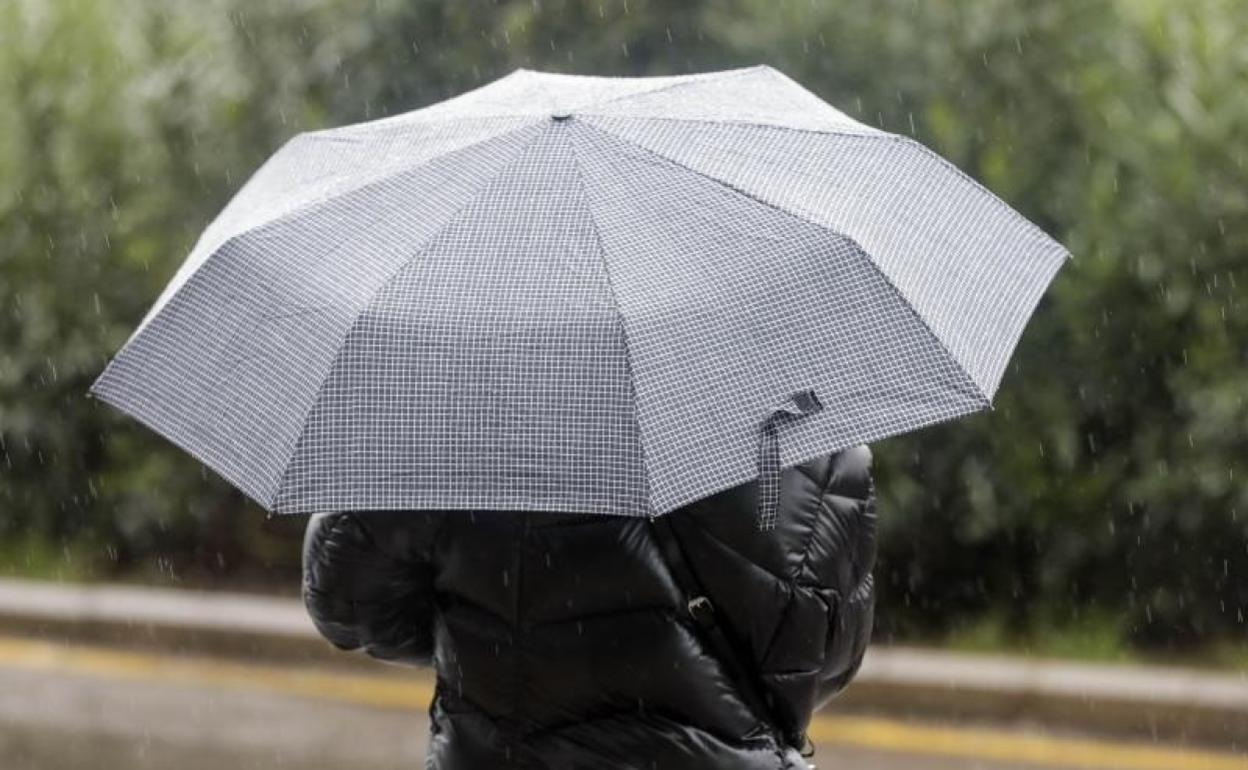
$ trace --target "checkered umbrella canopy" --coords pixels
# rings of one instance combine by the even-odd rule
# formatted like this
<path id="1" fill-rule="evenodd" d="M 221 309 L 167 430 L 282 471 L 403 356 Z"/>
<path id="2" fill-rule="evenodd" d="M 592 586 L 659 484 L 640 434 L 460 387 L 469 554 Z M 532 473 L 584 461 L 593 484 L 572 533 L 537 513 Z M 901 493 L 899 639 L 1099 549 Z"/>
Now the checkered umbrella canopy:
<path id="1" fill-rule="evenodd" d="M 94 385 L 93 392 L 181 446 L 271 511 L 296 512 L 353 509 L 515 509 L 654 516 L 757 477 L 761 523 L 773 516 L 778 468 L 830 451 L 912 430 L 987 407 L 1026 321 L 1067 253 L 1060 245 L 920 143 L 857 123 L 769 67 L 675 77 L 603 78 L 520 71 L 454 99 L 380 121 L 297 135 L 262 166 L 206 231 L 151 311 Z"/>

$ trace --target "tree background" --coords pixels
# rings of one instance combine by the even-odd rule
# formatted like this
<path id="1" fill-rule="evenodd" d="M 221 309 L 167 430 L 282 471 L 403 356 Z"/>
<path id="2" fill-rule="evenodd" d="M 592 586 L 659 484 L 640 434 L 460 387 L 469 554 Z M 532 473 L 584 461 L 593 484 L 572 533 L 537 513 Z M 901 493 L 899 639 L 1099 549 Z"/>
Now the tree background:
<path id="1" fill-rule="evenodd" d="M 1048 0 L 859 1 L 451 0 L 295 0 L 262 4 L 238 0 L 0 0 L 0 574 L 77 579 L 119 579 L 295 591 L 301 518 L 270 520 L 208 471 L 135 423 L 83 395 L 221 206 L 265 157 L 296 132 L 411 110 L 523 68 L 646 76 L 771 63 L 859 120 L 926 142 L 1067 245 L 1073 254 L 1027 330 L 992 412 L 876 445 L 881 524 L 879 638 L 1014 646 L 1084 655 L 1217 650 L 1244 640 L 1248 607 L 1248 326 L 1248 5 L 1238 0 Z"/>

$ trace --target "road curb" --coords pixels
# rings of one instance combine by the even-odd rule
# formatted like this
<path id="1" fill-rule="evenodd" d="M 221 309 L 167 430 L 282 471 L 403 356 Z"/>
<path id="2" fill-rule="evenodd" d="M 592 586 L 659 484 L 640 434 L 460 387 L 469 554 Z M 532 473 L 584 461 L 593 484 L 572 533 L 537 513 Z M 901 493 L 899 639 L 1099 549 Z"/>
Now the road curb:
<path id="1" fill-rule="evenodd" d="M 1175 667 L 1079 663 L 1047 659 L 958 653 L 894 647 L 869 650 L 859 676 L 833 707 L 846 710 L 961 721 L 1031 722 L 1051 727 L 1242 749 L 1248 744 L 1248 672 L 1214 672 Z"/>
<path id="2" fill-rule="evenodd" d="M 298 600 L 270 596 L 114 585 L 72 585 L 0 578 L 0 632 L 70 642 L 104 643 L 132 648 L 250 658 L 286 662 L 313 661 L 336 665 L 363 664 L 358 656 L 344 655 L 321 638 Z"/>
<path id="3" fill-rule="evenodd" d="M 848 713 L 877 713 L 948 720 L 1029 721 L 1053 727 L 1243 748 L 1248 739 L 1248 672 L 1213 672 L 1175 667 L 1091 664 L 1022 657 L 963 654 L 912 648 L 872 647 L 855 682 L 828 709 Z M 297 599 L 110 585 L 87 586 L 0 579 L 0 633 L 257 659 L 286 663 L 310 662 L 351 667 L 372 665 L 364 656 L 342 654 L 320 638 Z"/>

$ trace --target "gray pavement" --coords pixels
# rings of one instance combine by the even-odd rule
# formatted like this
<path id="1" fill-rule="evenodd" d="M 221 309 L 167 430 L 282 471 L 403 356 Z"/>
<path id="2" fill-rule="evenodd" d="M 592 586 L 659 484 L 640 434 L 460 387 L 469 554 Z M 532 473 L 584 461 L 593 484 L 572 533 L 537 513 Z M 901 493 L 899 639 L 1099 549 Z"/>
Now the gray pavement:
<path id="1" fill-rule="evenodd" d="M 201 770 L 283 768 L 326 770 L 348 767 L 363 770 L 420 766 L 425 746 L 421 715 L 261 692 L 245 692 L 153 682 L 122 681 L 54 672 L 0 669 L 0 766 L 9 770 Z"/>
<path id="2" fill-rule="evenodd" d="M 22 670 L 0 666 L 0 766 L 8 770 L 188 770 L 332 769 L 374 770 L 423 767 L 426 721 L 420 710 L 394 710 L 272 693 L 67 673 L 54 670 Z M 819 747 L 815 760 L 822 770 L 837 768 L 888 770 L 1027 770 L 1038 766 L 961 756 L 953 758 L 825 745 Z M 1044 765 L 1049 768 L 1087 768 L 1087 764 Z"/>
<path id="3" fill-rule="evenodd" d="M 1023 657 L 956 654 L 939 650 L 873 647 L 840 707 L 851 711 L 966 721 L 1028 721 L 1127 736 L 1174 738 L 1242 750 L 1248 737 L 1248 671 L 1214 672 L 1172 667 L 1088 664 Z M 0 579 L 0 633 L 100 642 L 158 650 L 198 651 L 247 659 L 341 665 L 345 659 L 320 640 L 297 599 L 122 586 L 78 586 Z"/>

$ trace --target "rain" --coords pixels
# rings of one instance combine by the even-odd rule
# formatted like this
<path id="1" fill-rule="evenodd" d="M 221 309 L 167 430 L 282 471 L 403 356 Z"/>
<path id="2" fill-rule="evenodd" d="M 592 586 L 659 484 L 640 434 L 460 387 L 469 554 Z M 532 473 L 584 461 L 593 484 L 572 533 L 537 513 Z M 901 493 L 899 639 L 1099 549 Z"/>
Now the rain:
<path id="1" fill-rule="evenodd" d="M 0 0 L 0 485 L 0 768 L 409 768 L 451 749 L 469 710 L 648 768 L 686 767 L 620 737 L 669 721 L 715 726 L 700 745 L 745 740 L 708 705 L 717 686 L 756 718 L 785 768 L 1241 768 L 1248 758 L 1248 317 L 1243 312 L 1248 261 L 1248 6 L 1236 0 L 980 3 L 600 0 L 167 2 L 151 0 Z M 527 144 L 498 142 L 485 109 L 455 117 L 476 138 L 426 153 L 451 130 L 378 135 L 408 115 L 524 71 L 615 78 L 676 77 L 763 67 L 794 83 L 665 102 L 662 133 L 617 93 L 618 114 L 541 125 Z M 490 247 L 464 256 L 472 231 L 445 225 L 486 210 L 465 180 L 497 161 L 497 184 L 543 178 L 552 186 L 493 213 Z M 924 183 L 860 184 L 889 170 L 877 134 L 945 170 L 929 208 L 873 211 L 916 196 Z M 998 199 L 1027 226 L 997 231 L 973 263 L 932 264 L 992 223 Z M 635 234 L 634 262 L 675 254 L 708 288 L 628 273 L 624 252 Z M 337 359 L 362 360 L 389 340 L 401 361 L 376 379 L 328 377 Z M 673 526 L 689 579 L 654 526 L 694 499 L 707 501 L 705 528 Z M 198 299 L 197 342 L 185 357 L 134 342 L 188 328 L 183 309 Z M 188 258 L 202 254 L 238 284 L 203 287 L 203 275 L 160 299 Z M 801 725 L 766 706 L 790 694 L 767 677 L 807 671 Z M 461 344 L 458 348 L 376 336 L 341 345 L 358 326 L 394 324 Z M 338 270 L 297 285 L 282 277 L 295 242 Z M 403 379 L 417 371 L 425 395 L 469 383 L 423 422 Z M 399 641 L 331 614 L 343 606 L 409 625 Z M 645 334 L 674 318 L 701 323 L 674 355 Z M 435 318 L 464 285 L 482 292 L 468 307 L 495 325 Z M 1070 257 L 1022 301 L 1019 291 L 1050 243 Z M 519 740 L 497 745 L 498 765 L 543 766 L 543 749 Z M 492 264 L 538 265 L 558 237 L 560 268 L 488 281 Z M 858 273 L 853 291 L 896 292 L 888 308 L 839 288 L 860 253 L 880 269 Z M 120 409 L 93 387 L 112 366 L 135 389 Z M 975 302 L 956 299 L 992 259 L 1006 264 Z M 333 203 L 377 192 L 378 209 L 353 223 Z M 955 400 L 999 365 L 985 408 Z M 689 397 L 668 423 L 638 415 L 675 394 Z M 275 204 L 264 168 L 304 185 Z M 801 181 L 767 182 L 799 159 L 821 164 Z M 372 237 L 394 262 L 363 264 L 357 246 Z M 784 266 L 779 277 L 725 269 L 767 259 Z M 810 386 L 819 406 L 802 415 L 782 404 Z M 310 425 L 321 425 L 363 424 L 343 445 Z M 474 434 L 490 437 L 473 463 L 454 448 Z M 817 102 L 837 111 L 836 125 L 801 116 Z M 213 373 L 187 364 L 202 353 L 232 362 Z M 377 572 L 312 570 L 337 557 Z M 335 149 L 323 156 L 296 154 L 312 135 Z M 578 419 L 591 426 L 570 448 L 557 442 Z M 721 220 L 717 195 L 752 201 Z M 244 399 L 244 378 L 265 383 L 259 407 Z M 655 219 L 697 210 L 684 224 L 646 230 Z M 1018 314 L 1017 337 L 999 342 L 1008 309 Z M 878 252 L 900 241 L 919 244 L 890 262 Z M 870 472 L 849 463 L 858 445 L 870 446 Z M 535 349 L 549 352 L 544 370 L 518 364 Z M 394 277 L 394 305 L 367 304 Z M 349 595 L 349 591 L 398 585 L 400 596 Z M 566 356 L 587 338 L 600 345 L 589 359 Z M 340 467 L 373 475 L 334 487 Z M 720 133 L 682 132 L 690 114 Z M 750 306 L 755 323 L 715 324 Z M 995 341 L 991 367 L 967 352 Z M 561 178 L 552 157 L 581 164 Z M 777 408 L 775 446 L 762 427 Z M 333 303 L 358 288 L 358 308 Z M 899 341 L 926 332 L 927 349 Z M 745 604 L 761 580 L 767 600 Z"/>

